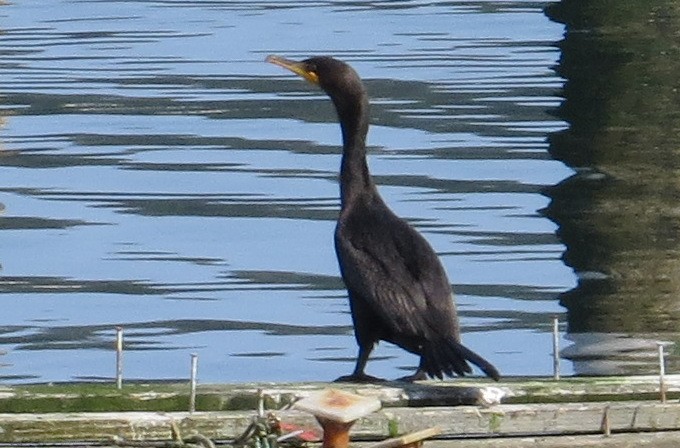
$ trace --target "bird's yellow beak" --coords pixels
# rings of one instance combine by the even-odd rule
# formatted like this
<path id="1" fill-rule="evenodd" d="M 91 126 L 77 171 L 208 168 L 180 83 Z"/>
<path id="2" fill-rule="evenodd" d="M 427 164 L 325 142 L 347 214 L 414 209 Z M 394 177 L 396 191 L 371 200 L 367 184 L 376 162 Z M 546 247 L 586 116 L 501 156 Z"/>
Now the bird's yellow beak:
<path id="1" fill-rule="evenodd" d="M 265 60 L 270 63 L 283 67 L 302 77 L 311 83 L 317 85 L 319 84 L 319 79 L 317 73 L 308 69 L 304 63 L 290 60 L 279 56 L 273 55 L 269 55 Z"/>

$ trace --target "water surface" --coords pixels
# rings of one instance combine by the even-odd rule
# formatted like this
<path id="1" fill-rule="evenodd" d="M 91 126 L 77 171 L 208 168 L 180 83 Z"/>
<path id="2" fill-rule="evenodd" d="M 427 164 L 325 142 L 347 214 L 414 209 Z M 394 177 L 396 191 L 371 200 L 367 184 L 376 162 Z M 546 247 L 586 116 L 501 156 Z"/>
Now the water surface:
<path id="1" fill-rule="evenodd" d="M 372 100 L 369 165 L 388 204 L 425 234 L 440 255 L 454 285 L 466 344 L 493 362 L 507 376 L 551 373 L 550 318 L 564 312 L 556 298 L 575 285 L 575 275 L 560 259 L 565 249 L 555 235 L 556 225 L 539 211 L 550 203 L 543 191 L 571 175 L 573 171 L 549 156 L 546 136 L 567 126 L 551 113 L 559 104 L 563 81 L 554 71 L 563 27 L 544 16 L 545 2 L 525 1 L 368 2 L 110 1 L 49 1 L 0 5 L 1 33 L 0 228 L 0 377 L 12 383 L 110 378 L 114 372 L 112 351 L 115 325 L 124 326 L 126 342 L 125 373 L 128 378 L 158 379 L 187 377 L 190 353 L 198 353 L 200 381 L 328 380 L 351 371 L 356 350 L 346 298 L 333 250 L 332 236 L 338 205 L 339 131 L 331 104 L 320 91 L 263 60 L 271 52 L 293 58 L 326 53 L 350 62 L 364 78 Z M 413 370 L 418 359 L 389 344 L 380 344 L 367 371 L 393 378 Z"/>
<path id="2" fill-rule="evenodd" d="M 569 123 L 569 128 L 550 134 L 550 153 L 575 169 L 576 173 L 548 190 L 551 202 L 545 213 L 559 225 L 559 236 L 566 246 L 564 261 L 578 273 L 578 286 L 560 295 L 560 303 L 566 307 L 569 337 L 573 342 L 562 354 L 574 362 L 574 372 L 581 374 L 615 374 L 654 373 L 658 371 L 658 343 L 668 343 L 666 369 L 675 372 L 680 366 L 680 281 L 680 230 L 678 212 L 680 152 L 678 102 L 678 38 L 671 30 L 680 27 L 680 12 L 673 1 L 663 0 L 657 2 L 618 2 L 613 9 L 605 2 L 561 2 L 550 6 L 548 16 L 566 25 L 557 72 L 565 77 L 564 99 L 556 114 Z"/>

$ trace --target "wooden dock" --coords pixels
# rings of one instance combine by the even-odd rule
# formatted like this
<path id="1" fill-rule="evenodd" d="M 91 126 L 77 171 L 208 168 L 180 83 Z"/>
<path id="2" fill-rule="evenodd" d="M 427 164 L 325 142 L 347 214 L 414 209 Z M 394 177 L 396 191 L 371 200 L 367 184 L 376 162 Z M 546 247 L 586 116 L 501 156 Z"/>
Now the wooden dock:
<path id="1" fill-rule="evenodd" d="M 680 446 L 680 375 L 667 375 L 665 379 L 665 402 L 661 402 L 658 377 L 564 378 L 558 381 L 539 378 L 514 378 L 495 383 L 484 380 L 458 380 L 414 384 L 390 383 L 379 385 L 348 385 L 321 383 L 277 384 L 198 385 L 195 400 L 196 412 L 188 412 L 190 384 L 144 383 L 125 384 L 119 391 L 114 384 L 94 383 L 0 387 L 0 444 L 72 444 L 79 446 L 112 446 L 126 442 L 154 442 L 171 441 L 173 427 L 184 435 L 198 433 L 220 444 L 227 444 L 242 434 L 254 419 L 261 396 L 266 413 L 271 413 L 286 425 L 318 431 L 318 426 L 311 416 L 290 407 L 295 401 L 315 391 L 330 387 L 381 399 L 382 409 L 358 421 L 352 429 L 353 444 L 360 448 L 389 437 L 435 426 L 441 427 L 441 435 L 425 443 L 430 448 L 592 447 L 639 447 L 662 448 Z M 502 394 L 501 404 L 493 404 L 494 398 Z"/>

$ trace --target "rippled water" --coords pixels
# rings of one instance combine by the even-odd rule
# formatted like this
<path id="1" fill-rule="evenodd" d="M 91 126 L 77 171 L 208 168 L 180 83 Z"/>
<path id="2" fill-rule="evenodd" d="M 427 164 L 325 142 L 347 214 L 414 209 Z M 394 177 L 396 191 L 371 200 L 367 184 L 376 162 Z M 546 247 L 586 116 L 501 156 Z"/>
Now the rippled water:
<path id="1" fill-rule="evenodd" d="M 562 27 L 544 17 L 544 2 L 514 1 L 368 2 L 318 1 L 18 1 L 0 6 L 3 28 L 0 35 L 2 119 L 0 131 L 0 304 L 0 378 L 13 381 L 53 381 L 111 377 L 114 371 L 112 350 L 115 325 L 126 328 L 125 377 L 150 379 L 187 377 L 190 353 L 198 353 L 200 381 L 328 380 L 351 371 L 356 350 L 344 288 L 340 280 L 331 238 L 338 206 L 339 131 L 331 104 L 319 90 L 262 60 L 271 52 L 294 58 L 327 53 L 350 62 L 364 78 L 372 99 L 370 167 L 388 204 L 422 231 L 440 254 L 456 290 L 465 343 L 495 363 L 505 375 L 551 373 L 550 317 L 563 312 L 556 295 L 574 286 L 574 275 L 560 260 L 564 249 L 555 236 L 555 225 L 538 212 L 549 203 L 541 190 L 567 177 L 571 171 L 547 155 L 546 135 L 566 126 L 551 116 L 562 82 L 553 71 Z M 414 368 L 418 359 L 389 344 L 380 345 L 367 371 L 395 378 Z"/>

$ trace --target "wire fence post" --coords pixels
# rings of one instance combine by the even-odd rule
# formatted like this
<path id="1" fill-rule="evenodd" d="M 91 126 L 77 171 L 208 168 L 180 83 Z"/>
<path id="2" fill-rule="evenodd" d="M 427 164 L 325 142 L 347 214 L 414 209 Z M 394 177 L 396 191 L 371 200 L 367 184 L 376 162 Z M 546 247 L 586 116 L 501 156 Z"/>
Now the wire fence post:
<path id="1" fill-rule="evenodd" d="M 191 364 L 190 385 L 190 389 L 189 412 L 191 413 L 195 412 L 196 408 L 196 399 L 197 377 L 197 369 L 198 355 L 195 353 L 191 353 Z"/>
<path id="2" fill-rule="evenodd" d="M 116 351 L 116 386 L 118 390 L 122 389 L 123 371 L 123 328 L 120 326 L 116 326 L 116 341 L 115 345 Z"/>
<path id="3" fill-rule="evenodd" d="M 560 370 L 559 347 L 559 318 L 554 316 L 553 321 L 552 341 L 553 349 L 553 380 L 560 380 Z"/>
<path id="4" fill-rule="evenodd" d="M 660 399 L 661 403 L 666 403 L 666 395 L 665 372 L 665 361 L 664 344 L 661 342 L 657 342 L 659 363 L 659 379 Z"/>

